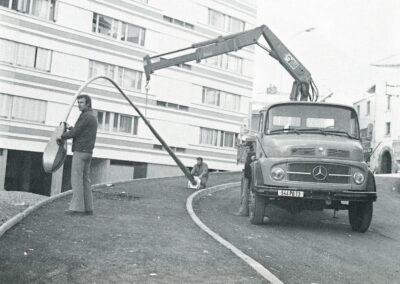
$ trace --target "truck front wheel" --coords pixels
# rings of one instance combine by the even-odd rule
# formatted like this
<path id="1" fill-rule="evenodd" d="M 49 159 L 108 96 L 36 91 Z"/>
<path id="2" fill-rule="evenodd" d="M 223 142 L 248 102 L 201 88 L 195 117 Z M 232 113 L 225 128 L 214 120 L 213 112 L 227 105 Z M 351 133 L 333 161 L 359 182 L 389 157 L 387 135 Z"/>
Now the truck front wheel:
<path id="1" fill-rule="evenodd" d="M 259 225 L 263 224 L 264 215 L 265 211 L 265 198 L 262 196 L 256 195 L 252 189 L 254 188 L 251 188 L 250 193 L 249 215 L 250 222 L 255 225 Z"/>
<path id="2" fill-rule="evenodd" d="M 372 218 L 373 210 L 373 206 L 372 202 L 350 202 L 348 211 L 349 221 L 353 231 L 361 232 L 363 233 L 367 231 L 370 225 Z"/>

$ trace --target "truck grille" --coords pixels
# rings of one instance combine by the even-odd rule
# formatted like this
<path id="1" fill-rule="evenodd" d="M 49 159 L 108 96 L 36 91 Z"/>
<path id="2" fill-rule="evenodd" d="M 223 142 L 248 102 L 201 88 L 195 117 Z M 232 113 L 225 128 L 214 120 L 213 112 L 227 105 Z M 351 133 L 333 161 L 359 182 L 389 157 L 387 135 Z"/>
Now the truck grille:
<path id="1" fill-rule="evenodd" d="M 350 167 L 336 164 L 318 163 L 289 163 L 288 166 L 288 173 L 287 171 L 289 181 L 311 182 L 328 183 L 333 183 L 346 184 L 350 183 Z"/>
<path id="2" fill-rule="evenodd" d="M 315 155 L 315 148 L 292 148 L 292 155 L 300 155 L 302 156 L 307 155 L 305 156 Z"/>
<path id="3" fill-rule="evenodd" d="M 350 156 L 350 152 L 345 150 L 333 149 L 328 149 L 327 152 L 327 156 L 332 157 L 349 158 Z"/>

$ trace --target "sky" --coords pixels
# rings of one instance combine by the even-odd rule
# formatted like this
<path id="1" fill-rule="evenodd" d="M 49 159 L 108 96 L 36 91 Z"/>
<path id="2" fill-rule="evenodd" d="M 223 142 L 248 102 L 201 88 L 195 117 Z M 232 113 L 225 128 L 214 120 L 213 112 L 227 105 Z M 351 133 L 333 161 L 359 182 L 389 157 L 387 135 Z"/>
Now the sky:
<path id="1" fill-rule="evenodd" d="M 266 24 L 310 72 L 320 92 L 320 99 L 333 92 L 333 96 L 326 101 L 338 103 L 351 104 L 362 97 L 366 90 L 374 84 L 376 68 L 370 65 L 394 54 L 400 54 L 400 0 L 258 0 L 257 25 Z M 290 92 L 293 79 L 278 62 L 269 56 L 267 52 L 257 47 L 256 51 L 255 70 L 254 99 L 262 99 L 266 89 L 270 84 L 276 85 L 281 92 Z M 260 39 L 260 43 L 267 44 L 264 40 Z"/>

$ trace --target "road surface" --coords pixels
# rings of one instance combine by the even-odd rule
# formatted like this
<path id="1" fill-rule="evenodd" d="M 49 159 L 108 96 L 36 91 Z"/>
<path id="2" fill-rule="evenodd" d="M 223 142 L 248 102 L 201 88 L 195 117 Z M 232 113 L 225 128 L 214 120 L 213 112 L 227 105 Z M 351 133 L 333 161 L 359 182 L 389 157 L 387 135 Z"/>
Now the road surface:
<path id="1" fill-rule="evenodd" d="M 187 180 L 181 177 L 172 178 L 135 181 L 117 185 L 111 188 L 100 188 L 94 195 L 94 207 L 95 211 L 93 216 L 70 216 L 64 214 L 71 197 L 67 196 L 41 208 L 30 215 L 15 227 L 4 234 L 0 239 L 0 283 L 69 283 L 237 283 L 268 283 L 246 264 L 218 243 L 194 224 L 186 211 L 185 203 L 187 198 L 193 191 L 186 188 Z M 208 186 L 238 181 L 240 176 L 236 174 L 210 175 Z"/>
<path id="2" fill-rule="evenodd" d="M 240 188 L 231 189 L 218 192 L 200 199 L 196 205 L 196 212 L 200 218 L 207 226 L 260 263 L 285 283 L 400 283 L 400 193 L 387 190 L 378 192 L 378 201 L 374 203 L 374 213 L 372 223 L 369 230 L 365 234 L 351 231 L 347 211 L 339 211 L 337 219 L 333 218 L 333 210 L 311 212 L 307 211 L 294 215 L 276 207 L 267 207 L 265 224 L 258 226 L 250 224 L 248 218 L 234 215 L 238 210 Z"/>

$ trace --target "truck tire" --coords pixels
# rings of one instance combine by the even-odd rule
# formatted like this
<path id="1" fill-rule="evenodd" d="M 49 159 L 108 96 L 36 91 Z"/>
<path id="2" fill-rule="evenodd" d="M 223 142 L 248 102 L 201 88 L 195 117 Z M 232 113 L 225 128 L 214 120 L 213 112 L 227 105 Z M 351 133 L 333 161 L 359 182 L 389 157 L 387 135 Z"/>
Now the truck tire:
<path id="1" fill-rule="evenodd" d="M 348 211 L 349 221 L 353 231 L 365 233 L 367 231 L 371 223 L 373 211 L 373 206 L 372 202 L 350 202 Z"/>
<path id="2" fill-rule="evenodd" d="M 255 225 L 259 225 L 263 224 L 265 209 L 265 198 L 262 196 L 256 195 L 252 189 L 254 188 L 251 188 L 249 196 L 250 201 L 249 208 L 249 218 L 251 223 Z"/>

